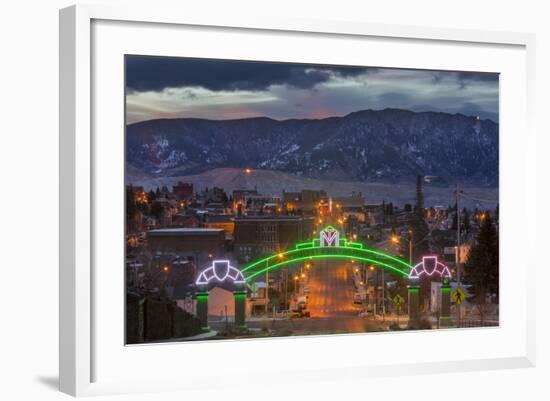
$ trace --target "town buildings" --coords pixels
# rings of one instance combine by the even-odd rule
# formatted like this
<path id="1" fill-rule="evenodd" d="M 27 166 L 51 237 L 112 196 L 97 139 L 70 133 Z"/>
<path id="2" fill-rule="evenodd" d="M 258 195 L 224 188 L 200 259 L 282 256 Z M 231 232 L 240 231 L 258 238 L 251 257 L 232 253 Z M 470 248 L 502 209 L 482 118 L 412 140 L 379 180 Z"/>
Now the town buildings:
<path id="1" fill-rule="evenodd" d="M 266 255 L 285 250 L 292 246 L 296 243 L 311 238 L 313 230 L 313 218 L 309 217 L 291 216 L 256 216 L 252 217 L 235 217 L 234 248 L 239 260 L 247 261 L 259 256 Z"/>

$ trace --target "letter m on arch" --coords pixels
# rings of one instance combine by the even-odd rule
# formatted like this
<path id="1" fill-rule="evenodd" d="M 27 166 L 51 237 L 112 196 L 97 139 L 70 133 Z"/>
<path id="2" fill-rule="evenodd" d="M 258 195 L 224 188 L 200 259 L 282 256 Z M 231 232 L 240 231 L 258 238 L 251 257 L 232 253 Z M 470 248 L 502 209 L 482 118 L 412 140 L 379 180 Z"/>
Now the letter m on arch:
<path id="1" fill-rule="evenodd" d="M 323 247 L 338 247 L 339 245 L 339 233 L 336 229 L 331 226 L 327 226 L 327 227 L 323 229 L 320 233 L 320 246 Z"/>

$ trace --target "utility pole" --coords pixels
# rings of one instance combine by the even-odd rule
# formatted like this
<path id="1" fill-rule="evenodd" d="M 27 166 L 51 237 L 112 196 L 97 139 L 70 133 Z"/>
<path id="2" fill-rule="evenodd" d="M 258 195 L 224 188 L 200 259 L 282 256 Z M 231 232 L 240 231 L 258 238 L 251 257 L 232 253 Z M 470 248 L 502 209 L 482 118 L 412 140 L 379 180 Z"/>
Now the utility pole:
<path id="1" fill-rule="evenodd" d="M 457 281 L 457 285 L 458 289 L 461 285 L 461 276 L 460 253 L 460 225 L 461 227 L 460 218 L 460 213 L 459 202 L 460 194 L 458 181 L 456 187 L 456 202 L 457 224 L 457 237 L 456 260 Z M 457 326 L 460 327 L 461 311 L 461 305 L 457 303 Z"/>
<path id="2" fill-rule="evenodd" d="M 374 291 L 374 315 L 377 315 L 378 303 L 379 296 L 378 295 L 378 270 L 374 270 L 376 271 L 373 271 Z"/>
<path id="3" fill-rule="evenodd" d="M 268 302 L 269 300 L 268 296 L 269 282 L 269 272 L 270 271 L 266 270 L 266 277 L 265 296 L 265 311 L 266 317 L 268 314 Z"/>
<path id="4" fill-rule="evenodd" d="M 460 256 L 460 228 L 461 224 L 460 220 L 459 193 L 459 185 L 457 182 L 456 187 L 456 203 L 457 225 L 457 243 L 456 256 L 457 278 L 457 285 L 460 286 L 461 279 Z"/>
<path id="5" fill-rule="evenodd" d="M 409 238 L 409 263 L 412 267 L 412 260 L 413 242 L 413 233 L 411 229 L 408 230 Z"/>
<path id="6" fill-rule="evenodd" d="M 385 270 L 384 268 L 381 268 L 382 272 L 382 308 L 383 320 L 385 320 L 385 311 L 386 313 L 385 304 L 385 278 L 384 274 Z"/>
<path id="7" fill-rule="evenodd" d="M 265 279 L 266 283 L 265 288 L 265 314 L 267 318 L 268 312 L 268 303 L 269 299 L 268 295 L 269 285 L 269 261 L 267 261 L 267 265 Z"/>
<path id="8" fill-rule="evenodd" d="M 288 310 L 288 267 L 285 267 L 285 288 L 284 286 L 285 290 L 284 300 L 285 310 Z"/>

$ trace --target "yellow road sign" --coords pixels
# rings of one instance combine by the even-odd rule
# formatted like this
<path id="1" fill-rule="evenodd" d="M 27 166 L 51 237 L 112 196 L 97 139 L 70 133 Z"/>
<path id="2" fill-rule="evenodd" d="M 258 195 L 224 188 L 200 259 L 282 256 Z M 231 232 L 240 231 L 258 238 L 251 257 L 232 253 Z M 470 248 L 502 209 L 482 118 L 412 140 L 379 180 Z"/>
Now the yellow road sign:
<path id="1" fill-rule="evenodd" d="M 465 298 L 465 294 L 461 288 L 459 287 L 458 287 L 453 291 L 451 296 L 453 301 L 457 304 L 461 304 L 464 300 Z"/>
<path id="2" fill-rule="evenodd" d="M 404 301 L 404 298 L 398 294 L 393 298 L 393 301 L 396 306 L 400 306 Z"/>

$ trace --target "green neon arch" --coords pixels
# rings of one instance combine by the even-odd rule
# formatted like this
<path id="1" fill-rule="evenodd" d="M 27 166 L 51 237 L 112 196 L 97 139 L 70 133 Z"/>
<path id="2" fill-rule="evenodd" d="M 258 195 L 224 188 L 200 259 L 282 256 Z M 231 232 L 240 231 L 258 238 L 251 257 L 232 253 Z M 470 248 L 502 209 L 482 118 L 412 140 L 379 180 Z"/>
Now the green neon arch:
<path id="1" fill-rule="evenodd" d="M 298 244 L 291 250 L 264 258 L 244 266 L 241 270 L 246 280 L 248 281 L 266 272 L 289 264 L 302 262 L 310 260 L 329 259 L 345 259 L 356 260 L 373 264 L 400 274 L 407 277 L 412 266 L 410 264 L 394 256 L 375 250 L 363 247 L 363 244 L 340 239 L 338 246 L 320 246 L 319 238 L 312 241 Z"/>

